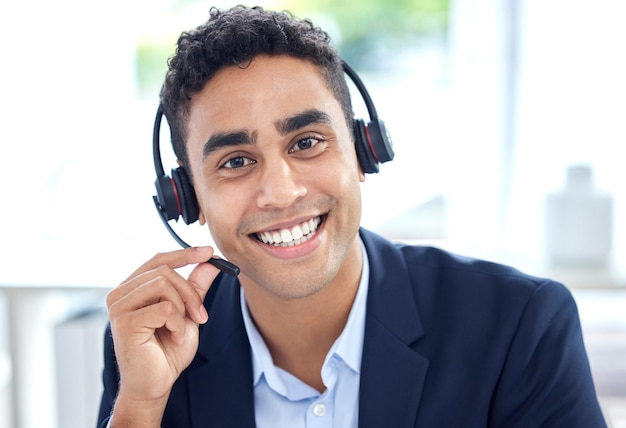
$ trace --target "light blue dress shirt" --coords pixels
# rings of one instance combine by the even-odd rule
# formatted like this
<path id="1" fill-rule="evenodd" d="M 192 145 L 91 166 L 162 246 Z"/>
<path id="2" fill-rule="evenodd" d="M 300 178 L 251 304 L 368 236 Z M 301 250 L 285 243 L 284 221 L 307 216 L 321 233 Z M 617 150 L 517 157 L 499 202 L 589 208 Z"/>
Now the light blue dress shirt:
<path id="1" fill-rule="evenodd" d="M 271 355 L 263 339 L 250 316 L 242 288 L 241 295 L 241 307 L 245 325 L 251 346 L 253 370 L 255 416 L 257 428 L 358 428 L 358 404 L 361 360 L 363 344 L 369 271 L 368 256 L 361 241 L 361 249 L 363 256 L 363 268 L 357 293 L 346 324 L 342 332 L 329 351 L 323 364 L 321 374 L 326 390 L 321 393 L 284 370 L 274 365 Z"/>

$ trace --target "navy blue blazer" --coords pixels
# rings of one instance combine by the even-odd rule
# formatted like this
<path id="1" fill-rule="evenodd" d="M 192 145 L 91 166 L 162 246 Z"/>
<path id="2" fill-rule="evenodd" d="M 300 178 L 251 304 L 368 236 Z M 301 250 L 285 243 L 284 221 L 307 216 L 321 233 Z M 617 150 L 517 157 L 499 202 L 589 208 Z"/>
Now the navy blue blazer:
<path id="1" fill-rule="evenodd" d="M 606 427 L 597 399 L 583 342 L 577 309 L 571 294 L 564 286 L 553 281 L 529 276 L 507 266 L 461 257 L 433 248 L 394 244 L 362 228 L 360 232 L 370 260 L 370 277 L 359 396 L 359 428 L 445 427 L 516 427 L 523 428 L 542 427 L 585 428 Z M 240 310 L 239 285 L 236 279 L 221 274 L 212 286 L 204 302 L 211 317 L 201 328 L 197 356 L 174 384 L 161 427 L 243 428 L 255 426 L 250 348 Z M 110 332 L 107 328 L 105 343 L 104 389 L 98 423 L 105 426 L 115 398 L 119 380 Z"/>

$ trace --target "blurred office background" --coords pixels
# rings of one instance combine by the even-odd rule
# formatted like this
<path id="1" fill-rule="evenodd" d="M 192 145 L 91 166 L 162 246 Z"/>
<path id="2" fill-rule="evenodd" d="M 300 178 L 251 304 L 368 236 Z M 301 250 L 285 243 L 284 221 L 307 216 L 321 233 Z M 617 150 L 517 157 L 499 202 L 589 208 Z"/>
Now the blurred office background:
<path id="1" fill-rule="evenodd" d="M 553 277 L 571 288 L 578 303 L 598 392 L 611 426 L 626 427 L 626 158 L 621 148 L 626 142 L 626 3 L 620 0 L 358 0 L 338 2 L 317 0 L 265 1 L 255 3 L 309 17 L 328 31 L 365 82 L 394 139 L 396 158 L 365 182 L 363 225 L 394 239 L 440 246 L 460 253 L 512 264 L 530 273 Z M 0 5 L 0 38 L 2 56 L 0 72 L 0 163 L 0 426 L 21 428 L 94 426 L 100 392 L 101 340 L 106 318 L 104 295 L 154 253 L 177 248 L 154 213 L 151 133 L 161 78 L 179 32 L 205 21 L 210 5 L 225 7 L 242 2 L 177 0 L 96 2 L 92 0 L 4 0 Z M 211 242 L 205 231 L 179 225 L 177 229 L 192 244 Z M 356 108 L 362 118 L 366 113 L 355 95 Z M 164 153 L 168 169 L 175 162 Z"/>

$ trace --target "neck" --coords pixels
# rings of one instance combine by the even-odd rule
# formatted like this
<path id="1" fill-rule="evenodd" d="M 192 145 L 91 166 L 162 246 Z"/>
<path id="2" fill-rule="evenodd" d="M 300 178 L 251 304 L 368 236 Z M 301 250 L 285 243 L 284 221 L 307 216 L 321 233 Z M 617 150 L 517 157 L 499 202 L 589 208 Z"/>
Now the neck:
<path id="1" fill-rule="evenodd" d="M 357 262 L 346 260 L 345 266 L 351 266 L 351 269 L 342 269 L 334 279 L 320 291 L 310 296 L 299 298 L 286 298 L 269 293 L 261 287 L 243 284 L 250 313 L 272 356 L 275 365 L 284 369 L 319 391 L 325 390 L 321 377 L 321 370 L 325 357 L 345 326 L 357 292 L 362 268 L 362 260 L 360 246 L 357 240 L 346 259 L 356 257 Z"/>

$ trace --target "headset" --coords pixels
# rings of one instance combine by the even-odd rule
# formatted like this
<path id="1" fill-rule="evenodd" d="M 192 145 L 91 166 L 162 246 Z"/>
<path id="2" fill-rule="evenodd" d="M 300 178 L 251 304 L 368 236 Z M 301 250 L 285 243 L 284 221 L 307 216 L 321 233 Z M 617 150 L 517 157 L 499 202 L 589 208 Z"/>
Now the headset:
<path id="1" fill-rule="evenodd" d="M 153 133 L 153 158 L 156 175 L 155 185 L 157 194 L 152 197 L 158 213 L 166 228 L 174 239 L 184 248 L 190 247 L 170 226 L 169 221 L 182 218 L 185 224 L 189 225 L 198 220 L 199 210 L 194 188 L 183 166 L 172 169 L 169 176 L 165 174 L 160 152 L 160 132 L 162 119 L 164 115 L 162 105 L 159 105 L 154 122 Z M 355 148 L 359 165 L 364 173 L 379 173 L 379 164 L 392 160 L 394 156 L 393 143 L 384 122 L 379 118 L 373 102 L 363 82 L 357 74 L 346 62 L 342 61 L 343 71 L 355 85 L 363 100 L 369 115 L 369 120 L 367 125 L 363 119 L 353 119 L 353 128 Z M 232 266 L 228 272 L 229 266 L 216 266 L 229 274 L 234 274 L 233 266 L 236 270 L 236 275 L 240 271 L 235 266 L 221 259 L 211 259 L 209 263 L 216 264 L 225 262 Z"/>

